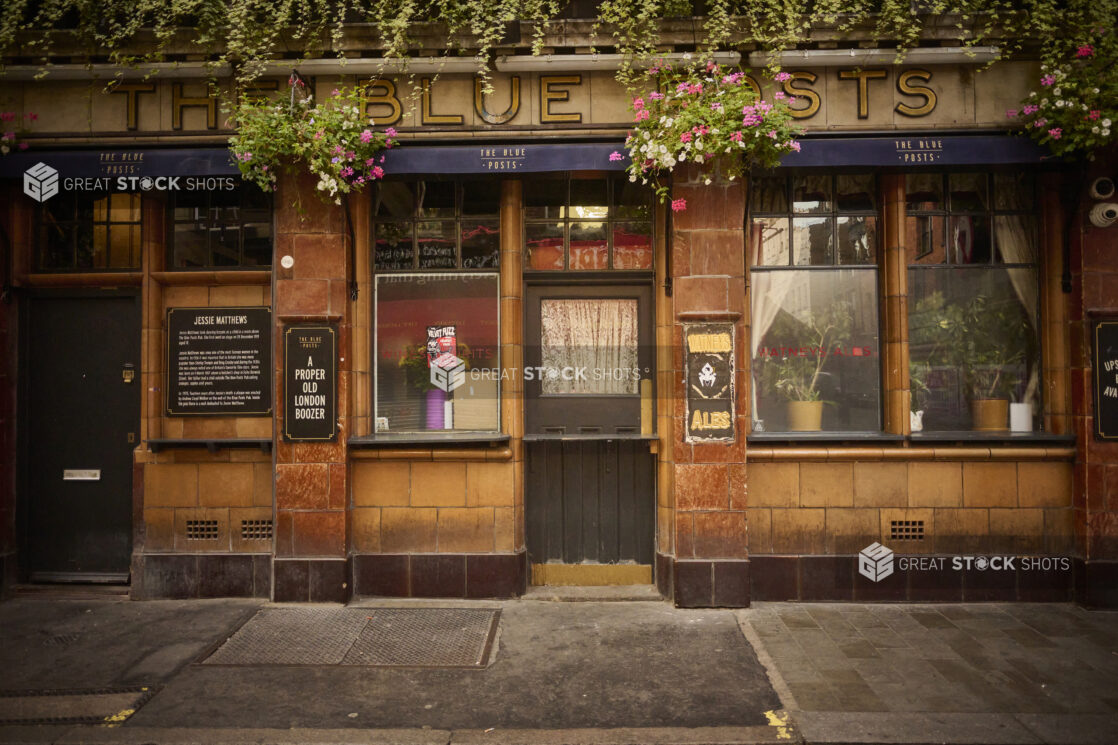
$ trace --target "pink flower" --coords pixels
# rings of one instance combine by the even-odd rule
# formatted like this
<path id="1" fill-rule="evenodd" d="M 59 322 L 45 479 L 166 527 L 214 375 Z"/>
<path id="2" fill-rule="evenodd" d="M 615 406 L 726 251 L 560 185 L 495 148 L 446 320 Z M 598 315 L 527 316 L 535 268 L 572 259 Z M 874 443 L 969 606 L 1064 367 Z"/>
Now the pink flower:
<path id="1" fill-rule="evenodd" d="M 789 81 L 792 77 L 790 73 L 784 72 L 783 71 L 778 73 L 774 76 L 774 80 L 781 82 Z"/>
<path id="2" fill-rule="evenodd" d="M 304 87 L 305 84 L 302 79 L 298 77 L 293 73 L 289 78 L 288 82 L 289 86 Z"/>
<path id="3" fill-rule="evenodd" d="M 1039 106 L 1032 104 L 1026 104 L 1021 112 L 1025 115 L 1031 115 L 1039 110 Z"/>
<path id="4" fill-rule="evenodd" d="M 345 158 L 349 160 L 353 160 L 356 156 L 355 152 L 351 151 L 346 151 L 344 155 L 345 155 Z"/>
<path id="5" fill-rule="evenodd" d="M 1018 111 L 1015 109 L 1010 109 L 1006 111 L 1006 118 L 1016 118 L 1018 115 Z"/>
<path id="6" fill-rule="evenodd" d="M 712 60 L 708 60 L 706 66 L 706 71 L 709 72 L 713 71 L 717 67 L 716 63 Z"/>
<path id="7" fill-rule="evenodd" d="M 736 142 L 741 142 L 743 138 L 743 134 L 740 130 L 732 133 L 730 136 L 731 141 Z"/>
<path id="8" fill-rule="evenodd" d="M 638 122 L 646 120 L 650 118 L 650 112 L 646 109 L 642 109 L 636 113 L 635 120 Z"/>
<path id="9" fill-rule="evenodd" d="M 319 140 L 323 138 L 324 132 L 323 130 L 318 130 L 314 135 L 314 140 Z"/>
<path id="10" fill-rule="evenodd" d="M 1094 52 L 1093 46 L 1086 44 L 1081 46 L 1077 48 L 1076 57 L 1079 58 L 1087 58 L 1092 56 Z"/>
<path id="11" fill-rule="evenodd" d="M 691 132 L 684 132 L 680 134 L 680 142 L 685 143 L 691 142 L 693 138 Z"/>
<path id="12" fill-rule="evenodd" d="M 1040 128 L 1044 127 L 1047 123 L 1047 119 L 1042 118 L 1035 121 L 1034 124 L 1035 127 Z"/>
<path id="13" fill-rule="evenodd" d="M 0 140 L 5 141 L 11 140 L 14 141 L 15 137 L 15 132 L 5 132 L 1 137 L 0 135 Z"/>
<path id="14" fill-rule="evenodd" d="M 265 165 L 263 166 L 262 167 L 262 171 L 267 172 L 269 169 L 270 168 L 266 165 Z"/>
<path id="15" fill-rule="evenodd" d="M 375 159 L 373 158 L 369 158 L 365 160 L 365 166 L 367 167 L 371 167 L 375 164 Z"/>
<path id="16" fill-rule="evenodd" d="M 27 150 L 29 146 L 27 142 L 20 142 L 18 146 L 19 151 L 20 150 Z"/>
<path id="17" fill-rule="evenodd" d="M 639 111 L 644 108 L 645 104 L 643 98 L 639 97 L 633 100 L 633 107 L 635 111 Z"/>
<path id="18" fill-rule="evenodd" d="M 340 145 L 335 145 L 333 152 L 336 155 L 340 155 L 344 153 L 344 148 Z"/>
<path id="19" fill-rule="evenodd" d="M 609 161 L 613 162 L 620 161 L 624 158 L 619 151 L 613 151 L 609 156 Z"/>
<path id="20" fill-rule="evenodd" d="M 778 136 L 776 131 L 774 130 L 770 130 L 767 134 L 768 137 L 775 140 Z"/>
<path id="21" fill-rule="evenodd" d="M 375 166 L 372 171 L 372 178 L 377 179 L 383 178 L 384 174 L 383 169 L 379 166 Z"/>
<path id="22" fill-rule="evenodd" d="M 774 94 L 774 99 L 778 100 L 782 100 L 786 98 L 785 92 L 781 91 L 776 91 Z"/>
<path id="23" fill-rule="evenodd" d="M 14 112 L 0 112 L 0 121 L 13 121 L 16 116 Z"/>
<path id="24" fill-rule="evenodd" d="M 1062 135 L 1062 129 L 1057 127 L 1058 128 L 1053 128 L 1048 130 L 1048 134 L 1054 139 L 1060 139 Z"/>
<path id="25" fill-rule="evenodd" d="M 657 91 L 653 91 L 655 92 L 650 93 L 649 98 L 652 100 L 660 100 L 664 98 L 663 94 Z"/>
<path id="26" fill-rule="evenodd" d="M 791 141 L 789 144 L 790 149 L 796 152 L 801 152 L 801 146 L 798 141 Z"/>
<path id="27" fill-rule="evenodd" d="M 396 137 L 397 132 L 394 128 L 390 127 L 385 130 L 385 135 L 388 137 Z"/>
<path id="28" fill-rule="evenodd" d="M 354 171 L 351 167 L 348 166 L 340 170 L 339 174 L 344 178 L 353 175 Z"/>
<path id="29" fill-rule="evenodd" d="M 713 102 L 710 106 L 712 111 L 721 111 L 723 107 L 720 102 Z"/>
<path id="30" fill-rule="evenodd" d="M 373 133 L 369 130 L 365 129 L 360 135 L 359 137 L 362 143 L 369 143 L 374 137 Z"/>
<path id="31" fill-rule="evenodd" d="M 1098 110 L 1091 110 L 1087 116 L 1088 119 L 1093 120 L 1098 120 L 1100 116 L 1101 112 Z"/>
<path id="32" fill-rule="evenodd" d="M 340 93 L 339 89 L 336 88 L 332 90 L 331 95 L 334 96 L 338 96 Z"/>
<path id="33" fill-rule="evenodd" d="M 1051 75 L 1046 75 L 1041 78 L 1040 83 L 1045 86 L 1052 86 L 1055 82 L 1055 78 Z"/>
<path id="34" fill-rule="evenodd" d="M 686 200 L 682 198 L 678 199 L 672 200 L 671 205 L 672 210 L 677 212 L 680 211 L 684 211 L 686 208 Z"/>

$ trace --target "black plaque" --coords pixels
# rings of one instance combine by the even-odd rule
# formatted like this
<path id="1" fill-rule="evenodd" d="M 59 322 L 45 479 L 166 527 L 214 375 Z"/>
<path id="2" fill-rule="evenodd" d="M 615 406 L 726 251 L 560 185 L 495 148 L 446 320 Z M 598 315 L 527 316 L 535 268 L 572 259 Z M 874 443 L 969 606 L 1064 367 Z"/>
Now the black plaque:
<path id="1" fill-rule="evenodd" d="M 1094 323 L 1093 367 L 1094 371 L 1094 417 L 1096 438 L 1105 440 L 1118 439 L 1118 320 L 1099 320 Z"/>
<path id="2" fill-rule="evenodd" d="M 686 359 L 685 382 L 687 390 L 686 438 L 689 442 L 702 441 L 732 441 L 735 435 L 734 362 L 734 325 L 729 323 L 685 324 L 684 339 Z"/>
<path id="3" fill-rule="evenodd" d="M 167 410 L 169 415 L 267 416 L 272 412 L 271 310 L 263 307 L 173 308 L 167 311 L 168 348 L 166 374 Z"/>
<path id="4" fill-rule="evenodd" d="M 284 334 L 284 351 L 285 355 L 284 378 L 285 411 L 283 436 L 285 441 L 333 441 L 337 434 L 337 325 L 300 325 L 287 327 Z"/>

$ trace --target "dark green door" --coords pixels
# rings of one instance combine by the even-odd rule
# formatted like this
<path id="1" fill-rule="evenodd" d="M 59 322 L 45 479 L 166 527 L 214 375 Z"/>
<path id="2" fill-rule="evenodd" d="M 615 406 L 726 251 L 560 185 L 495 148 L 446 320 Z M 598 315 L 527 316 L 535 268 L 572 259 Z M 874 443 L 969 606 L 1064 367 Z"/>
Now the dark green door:
<path id="1" fill-rule="evenodd" d="M 25 493 L 21 502 L 26 511 L 24 553 L 32 581 L 124 582 L 128 580 L 132 533 L 132 452 L 138 440 L 141 396 L 140 355 L 140 304 L 137 296 L 81 297 L 36 297 L 30 298 L 25 347 L 26 424 L 22 451 L 26 460 Z"/>

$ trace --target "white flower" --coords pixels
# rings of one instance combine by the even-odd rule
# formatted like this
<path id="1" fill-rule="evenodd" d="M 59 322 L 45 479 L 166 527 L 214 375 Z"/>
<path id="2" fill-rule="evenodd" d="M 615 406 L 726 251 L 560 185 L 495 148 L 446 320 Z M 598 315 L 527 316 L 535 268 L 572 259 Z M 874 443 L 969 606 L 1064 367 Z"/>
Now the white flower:
<path id="1" fill-rule="evenodd" d="M 665 126 L 669 127 L 673 126 L 674 122 L 674 118 L 668 118 Z"/>
<path id="2" fill-rule="evenodd" d="M 677 161 L 683 163 L 686 159 L 686 154 L 681 152 L 678 156 Z"/>
<path id="3" fill-rule="evenodd" d="M 1097 94 L 1096 95 L 1100 93 L 1100 89 L 1096 87 L 1097 88 L 1093 88 L 1093 94 Z"/>
<path id="4" fill-rule="evenodd" d="M 1053 89 L 1053 94 L 1058 96 L 1061 95 L 1061 88 L 1058 86 Z"/>
<path id="5" fill-rule="evenodd" d="M 1063 100 L 1057 100 L 1055 104 L 1057 108 L 1061 108 L 1064 107 L 1065 103 Z"/>
<path id="6" fill-rule="evenodd" d="M 1029 95 L 1030 98 L 1034 98 L 1037 96 L 1037 92 L 1035 91 L 1031 91 Z"/>
<path id="7" fill-rule="evenodd" d="M 646 130 L 643 134 L 644 138 L 647 140 L 651 138 L 651 134 Z"/>
<path id="8" fill-rule="evenodd" d="M 735 178 L 735 176 L 731 175 L 728 178 L 729 181 L 733 181 Z"/>
<path id="9" fill-rule="evenodd" d="M 727 146 L 724 151 L 727 154 L 731 152 L 731 146 Z"/>
<path id="10" fill-rule="evenodd" d="M 1095 125 L 1097 126 L 1092 127 L 1092 133 L 1097 134 L 1099 134 L 1100 130 L 1099 126 Z"/>
<path id="11" fill-rule="evenodd" d="M 1104 128 L 1109 128 L 1111 125 L 1111 120 L 1108 118 L 1104 118 L 1101 123 Z"/>
<path id="12" fill-rule="evenodd" d="M 694 159 L 693 159 L 695 163 L 702 163 L 704 159 L 702 155 L 700 154 L 696 155 Z"/>
<path id="13" fill-rule="evenodd" d="M 692 57 L 691 53 L 685 53 L 681 57 L 685 60 L 690 60 Z"/>
<path id="14" fill-rule="evenodd" d="M 704 184 L 706 185 L 710 185 L 712 183 L 712 179 L 708 177 L 704 180 Z"/>
<path id="15" fill-rule="evenodd" d="M 631 174 L 629 180 L 631 183 L 635 183 L 637 179 L 637 177 L 635 174 Z"/>
<path id="16" fill-rule="evenodd" d="M 1041 106 L 1045 106 L 1048 104 L 1048 100 L 1047 98 L 1043 98 L 1040 103 Z"/>
<path id="17" fill-rule="evenodd" d="M 717 135 L 719 133 L 719 129 L 717 128 L 713 128 L 710 130 L 711 134 Z"/>
<path id="18" fill-rule="evenodd" d="M 1104 136 L 1109 136 L 1111 131 L 1109 128 L 1105 128 L 1107 129 L 1103 129 L 1101 134 Z"/>

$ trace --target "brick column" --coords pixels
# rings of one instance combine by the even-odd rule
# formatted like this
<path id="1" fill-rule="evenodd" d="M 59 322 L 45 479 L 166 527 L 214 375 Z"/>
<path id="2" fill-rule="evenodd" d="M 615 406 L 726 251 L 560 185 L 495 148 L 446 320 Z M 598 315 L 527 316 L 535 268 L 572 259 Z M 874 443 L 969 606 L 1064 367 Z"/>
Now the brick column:
<path id="1" fill-rule="evenodd" d="M 686 198 L 687 209 L 673 214 L 672 244 L 674 381 L 673 474 L 675 533 L 674 599 L 680 607 L 745 606 L 749 604 L 749 569 L 747 545 L 746 488 L 747 376 L 749 353 L 744 247 L 744 183 L 714 175 L 709 186 L 697 170 L 690 168 L 679 175 L 673 188 L 673 199 Z M 736 405 L 735 438 L 731 443 L 690 443 L 686 442 L 683 324 L 709 321 L 728 321 L 734 323 L 736 351 L 735 367 Z"/>
<path id="2" fill-rule="evenodd" d="M 885 239 L 883 269 L 881 280 L 881 317 L 887 321 L 882 324 L 884 335 L 881 345 L 883 392 L 885 417 L 884 432 L 905 435 L 911 434 L 910 420 L 911 400 L 908 360 L 908 326 L 897 319 L 907 319 L 907 261 L 904 238 L 905 208 L 905 178 L 903 174 L 887 174 L 882 176 L 882 189 L 885 223 Z"/>
<path id="3" fill-rule="evenodd" d="M 344 602 L 349 596 L 346 561 L 347 423 L 351 333 L 347 287 L 346 225 L 343 207 L 320 202 L 310 175 L 282 176 L 276 194 L 274 285 L 276 434 L 274 465 L 276 533 L 273 572 L 273 597 L 275 601 Z M 337 441 L 330 443 L 283 443 L 283 335 L 285 327 L 302 322 L 338 323 L 337 410 L 339 419 Z M 279 263 L 286 254 L 294 258 L 293 268 L 284 270 Z M 301 210 L 290 207 L 299 199 Z"/>
<path id="4" fill-rule="evenodd" d="M 1098 228 L 1090 225 L 1085 214 L 1098 202 L 1087 197 L 1085 188 L 1081 188 L 1082 201 L 1072 223 L 1071 263 L 1073 283 L 1070 312 L 1073 419 L 1077 440 L 1073 499 L 1077 548 L 1085 562 L 1076 578 L 1076 598 L 1088 606 L 1118 608 L 1118 442 L 1096 440 L 1093 397 L 1094 375 L 1091 358 L 1093 321 L 1102 318 L 1118 321 L 1118 227 Z M 1099 176 L 1113 177 L 1118 169 L 1118 149 L 1113 149 L 1093 162 L 1083 183 L 1073 186 L 1084 187 Z"/>

